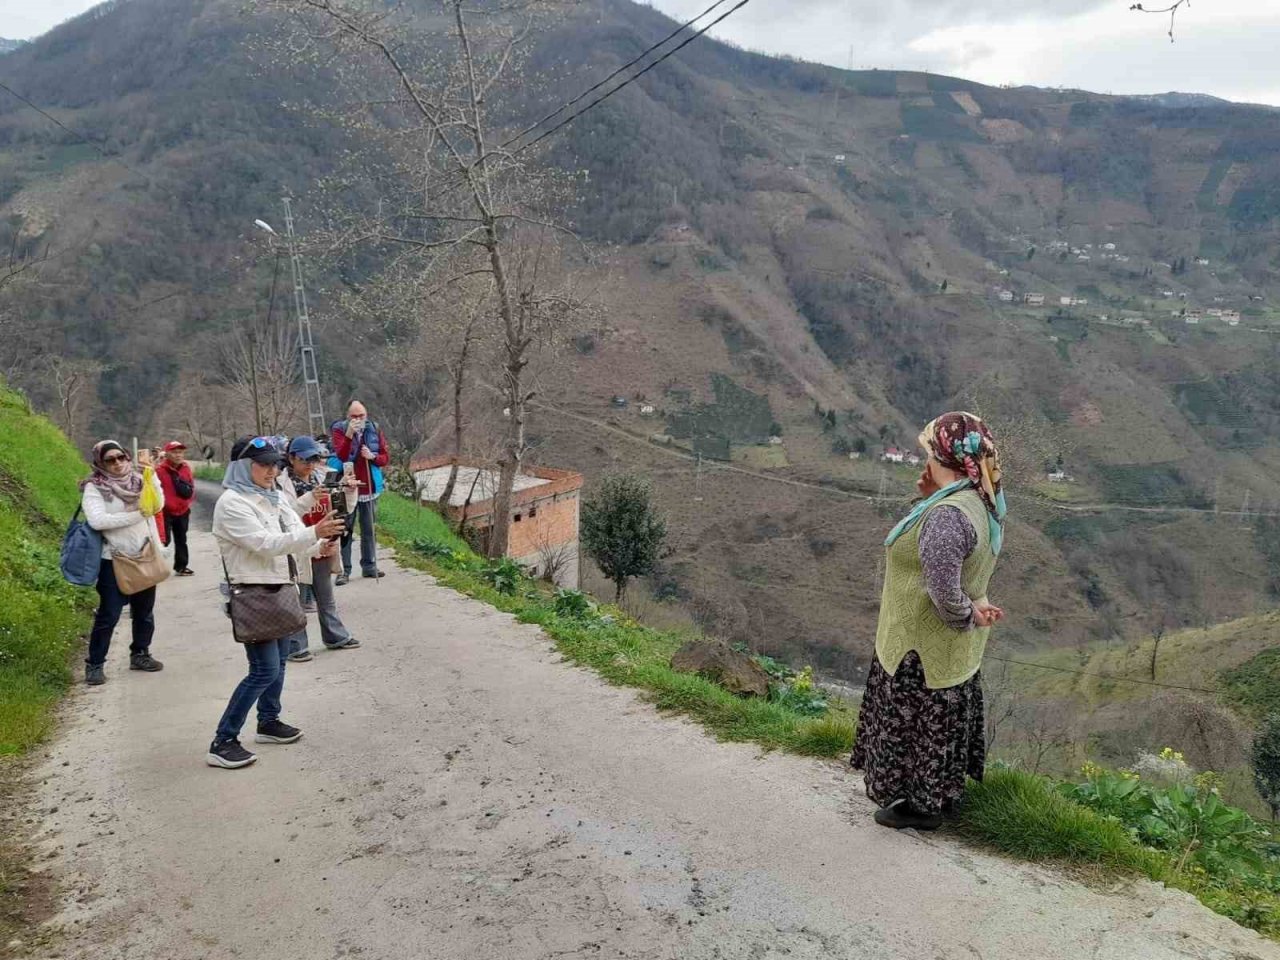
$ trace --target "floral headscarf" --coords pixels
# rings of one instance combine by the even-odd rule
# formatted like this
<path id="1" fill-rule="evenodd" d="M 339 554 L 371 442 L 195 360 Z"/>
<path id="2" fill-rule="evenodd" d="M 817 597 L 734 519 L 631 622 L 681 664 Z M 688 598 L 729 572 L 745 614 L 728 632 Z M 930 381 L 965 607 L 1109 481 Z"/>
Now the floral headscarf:
<path id="1" fill-rule="evenodd" d="M 132 459 L 124 448 L 116 440 L 104 439 L 93 446 L 91 454 L 92 475 L 80 484 L 81 491 L 90 484 L 96 486 L 105 497 L 118 499 L 129 509 L 137 510 L 144 482 L 142 476 L 136 468 L 132 469 L 123 477 L 112 475 L 103 459 L 111 452 L 118 451 L 128 459 Z"/>
<path id="2" fill-rule="evenodd" d="M 1002 520 L 1005 513 L 1002 491 L 1002 476 L 999 451 L 991 431 L 979 417 L 966 412 L 949 412 L 930 422 L 919 435 L 919 442 L 942 466 L 966 474 L 983 499 L 990 513 Z"/>
<path id="3" fill-rule="evenodd" d="M 916 504 L 908 515 L 895 526 L 886 540 L 886 546 L 891 546 L 899 537 L 919 523 L 929 509 L 949 496 L 966 489 L 976 489 L 987 508 L 990 548 L 998 557 L 1003 545 L 1003 522 L 1008 512 L 1001 482 L 1002 476 L 998 448 L 990 431 L 979 417 L 965 412 L 950 412 L 931 421 L 920 434 L 919 442 L 941 465 L 965 475 L 963 479 L 949 485 Z"/>

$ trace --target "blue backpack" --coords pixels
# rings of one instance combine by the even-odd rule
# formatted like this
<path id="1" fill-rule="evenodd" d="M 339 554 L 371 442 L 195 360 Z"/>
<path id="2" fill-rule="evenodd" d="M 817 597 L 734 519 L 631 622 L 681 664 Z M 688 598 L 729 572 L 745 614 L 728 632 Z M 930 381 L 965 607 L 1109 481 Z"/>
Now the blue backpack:
<path id="1" fill-rule="evenodd" d="M 103 546 L 101 533 L 90 526 L 87 520 L 79 519 L 82 510 L 78 506 L 64 534 L 60 556 L 60 567 L 62 574 L 67 581 L 77 586 L 92 586 L 96 584 L 99 572 Z"/>

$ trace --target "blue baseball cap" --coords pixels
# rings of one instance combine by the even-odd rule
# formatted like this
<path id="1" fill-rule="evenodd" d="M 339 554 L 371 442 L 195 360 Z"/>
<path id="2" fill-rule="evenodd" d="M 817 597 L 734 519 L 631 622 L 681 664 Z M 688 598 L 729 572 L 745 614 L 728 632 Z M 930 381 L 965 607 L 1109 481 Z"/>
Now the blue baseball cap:
<path id="1" fill-rule="evenodd" d="M 288 454 L 303 460 L 308 460 L 327 457 L 327 451 L 312 437 L 308 435 L 301 435 L 294 438 L 288 445 Z"/>

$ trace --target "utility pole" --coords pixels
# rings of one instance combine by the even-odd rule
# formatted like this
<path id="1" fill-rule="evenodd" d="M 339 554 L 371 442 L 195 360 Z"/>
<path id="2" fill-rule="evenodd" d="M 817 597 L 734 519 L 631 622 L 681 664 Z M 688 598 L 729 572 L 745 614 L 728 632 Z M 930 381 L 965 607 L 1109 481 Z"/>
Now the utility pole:
<path id="1" fill-rule="evenodd" d="M 298 329 L 301 366 L 307 405 L 310 434 L 322 437 L 327 427 L 322 407 L 322 397 L 306 297 L 302 276 L 300 256 L 297 251 L 290 198 L 286 197 L 281 199 L 284 206 L 287 238 L 294 286 L 294 300 Z"/>

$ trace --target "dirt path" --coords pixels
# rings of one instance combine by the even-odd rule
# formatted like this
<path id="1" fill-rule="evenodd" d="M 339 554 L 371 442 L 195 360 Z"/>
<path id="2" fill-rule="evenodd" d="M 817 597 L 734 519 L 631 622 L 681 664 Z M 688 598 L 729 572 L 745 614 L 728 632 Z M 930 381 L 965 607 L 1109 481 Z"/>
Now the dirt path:
<path id="1" fill-rule="evenodd" d="M 361 958 L 365 960 L 550 960 L 554 958 L 900 958 L 904 960 L 1280 958 L 1280 949 L 1202 908 L 1188 897 L 1143 883 L 1114 893 L 1090 890 L 1042 868 L 1000 861 L 939 837 L 894 833 L 874 826 L 855 780 L 834 765 L 716 743 L 687 722 L 661 716 L 635 696 L 563 662 L 540 632 L 389 564 L 385 582 L 356 581 L 338 592 L 345 618 L 366 645 L 355 652 L 319 651 L 313 663 L 289 666 L 285 718 L 307 730 L 295 746 L 261 746 L 259 764 L 241 771 L 213 770 L 203 763 L 212 728 L 244 665 L 217 606 L 211 537 L 193 532 L 195 578 L 163 585 L 155 651 L 167 668 L 156 676 L 128 673 L 116 643 L 106 686 L 73 695 L 63 733 L 37 772 L 41 860 L 65 882 L 66 906 L 51 924 L 67 931 L 43 957 L 144 960 Z"/>

